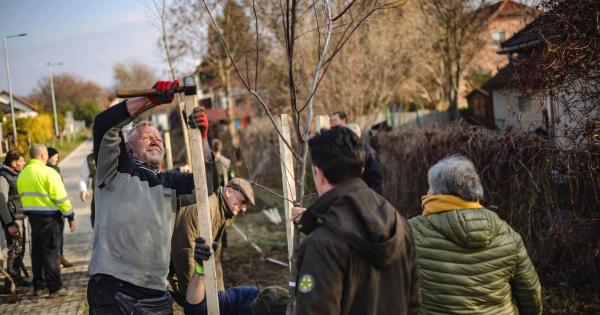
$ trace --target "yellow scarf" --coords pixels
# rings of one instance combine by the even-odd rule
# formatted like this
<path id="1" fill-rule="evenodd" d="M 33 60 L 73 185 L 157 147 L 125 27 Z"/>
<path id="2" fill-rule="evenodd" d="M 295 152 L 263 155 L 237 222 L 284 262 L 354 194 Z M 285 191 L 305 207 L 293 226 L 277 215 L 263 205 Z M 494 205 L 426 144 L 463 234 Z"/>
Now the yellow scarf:
<path id="1" fill-rule="evenodd" d="M 423 216 L 428 216 L 432 214 L 455 210 L 468 209 L 478 209 L 483 207 L 479 202 L 467 201 L 459 197 L 451 195 L 427 195 L 422 197 Z"/>

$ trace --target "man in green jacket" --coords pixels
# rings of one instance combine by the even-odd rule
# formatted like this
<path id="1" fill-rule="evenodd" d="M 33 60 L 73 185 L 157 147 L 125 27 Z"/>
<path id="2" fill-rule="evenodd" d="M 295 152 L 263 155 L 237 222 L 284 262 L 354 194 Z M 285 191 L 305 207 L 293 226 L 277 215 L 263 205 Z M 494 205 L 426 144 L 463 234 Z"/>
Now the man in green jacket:
<path id="1" fill-rule="evenodd" d="M 537 274 L 529 258 L 520 235 L 494 213 L 478 203 L 483 199 L 483 190 L 480 179 L 472 162 L 463 156 L 454 155 L 440 161 L 430 168 L 428 172 L 429 192 L 422 200 L 423 214 L 414 218 L 409 221 L 417 248 L 418 264 L 421 282 L 421 292 L 423 299 L 421 314 L 516 314 L 525 315 L 542 313 L 541 289 Z"/>
<path id="2" fill-rule="evenodd" d="M 406 221 L 386 200 L 365 184 L 361 179 L 365 156 L 365 149 L 357 136 L 350 130 L 344 127 L 336 127 L 324 130 L 309 140 L 309 148 L 313 166 L 313 178 L 319 197 L 302 215 L 297 226 L 306 236 L 298 249 L 297 263 L 298 275 L 296 282 L 296 315 L 313 314 L 350 314 L 389 315 L 417 314 L 419 309 L 418 273 L 416 267 L 416 254 L 410 230 Z"/>
<path id="3" fill-rule="evenodd" d="M 171 247 L 171 256 L 174 270 L 177 276 L 177 288 L 180 295 L 185 296 L 188 284 L 193 274 L 195 264 L 193 254 L 196 239 L 199 235 L 199 228 L 197 222 L 197 210 L 194 194 L 180 196 L 180 209 L 175 221 Z M 211 213 L 213 241 L 219 243 L 226 228 L 232 224 L 235 216 L 246 211 L 247 205 L 255 205 L 254 192 L 249 182 L 241 178 L 234 178 L 223 188 L 219 189 L 209 196 L 209 209 Z M 220 258 L 222 246 L 218 246 L 215 252 L 215 259 L 217 282 L 218 290 L 224 290 L 224 285 Z"/>

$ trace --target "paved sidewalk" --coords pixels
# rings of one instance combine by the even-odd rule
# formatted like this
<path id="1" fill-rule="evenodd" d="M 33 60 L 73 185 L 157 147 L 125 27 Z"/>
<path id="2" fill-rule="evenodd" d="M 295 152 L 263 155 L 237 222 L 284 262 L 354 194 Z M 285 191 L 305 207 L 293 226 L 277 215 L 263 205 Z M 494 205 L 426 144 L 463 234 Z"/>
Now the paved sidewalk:
<path id="1" fill-rule="evenodd" d="M 52 314 L 71 315 L 87 313 L 86 288 L 89 276 L 87 271 L 90 255 L 93 232 L 90 223 L 90 211 L 89 202 L 83 203 L 79 198 L 78 186 L 79 174 L 85 156 L 91 152 L 93 143 L 89 140 L 83 143 L 60 163 L 61 172 L 72 203 L 74 208 L 76 221 L 76 230 L 73 234 L 65 230 L 64 237 L 64 254 L 75 266 L 62 269 L 62 279 L 64 284 L 71 292 L 70 296 L 52 299 L 48 298 L 47 293 L 39 297 L 33 297 L 31 289 L 27 292 L 18 295 L 19 301 L 11 304 L 11 296 L 4 293 L 0 294 L 0 314 Z M 28 243 L 26 251 L 25 263 L 31 277 L 30 248 Z M 1 289 L 4 283 L 0 283 Z"/>

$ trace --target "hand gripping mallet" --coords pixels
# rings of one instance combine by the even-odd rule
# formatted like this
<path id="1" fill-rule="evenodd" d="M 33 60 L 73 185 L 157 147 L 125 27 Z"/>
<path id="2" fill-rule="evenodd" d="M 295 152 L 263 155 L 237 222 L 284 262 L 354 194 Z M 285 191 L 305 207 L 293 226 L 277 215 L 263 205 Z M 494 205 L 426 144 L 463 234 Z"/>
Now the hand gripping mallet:
<path id="1" fill-rule="evenodd" d="M 142 97 L 143 96 L 150 97 L 158 95 L 156 89 L 151 89 L 129 90 L 116 90 L 116 96 L 120 98 Z M 191 95 L 196 94 L 196 86 L 195 81 L 193 76 L 187 76 L 183 78 L 183 86 L 179 86 L 174 93 L 183 93 L 186 95 Z"/>

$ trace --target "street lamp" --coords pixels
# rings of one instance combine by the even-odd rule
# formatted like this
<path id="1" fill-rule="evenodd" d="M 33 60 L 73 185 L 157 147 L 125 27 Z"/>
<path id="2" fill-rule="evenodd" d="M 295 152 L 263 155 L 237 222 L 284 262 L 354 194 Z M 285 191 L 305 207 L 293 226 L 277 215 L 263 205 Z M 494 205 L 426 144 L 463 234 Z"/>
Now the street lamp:
<path id="1" fill-rule="evenodd" d="M 52 63 L 48 62 L 47 64 L 49 69 L 51 88 L 52 101 L 53 111 L 54 121 L 55 133 L 56 137 L 60 138 L 59 131 L 57 115 L 56 107 L 55 92 L 54 93 L 53 77 L 52 66 L 59 66 L 64 64 L 61 62 L 56 63 Z"/>
<path id="2" fill-rule="evenodd" d="M 26 32 L 21 34 L 7 35 L 3 35 L 3 40 L 5 55 L 6 66 L 7 74 L 9 89 L 9 95 L 11 112 L 12 120 L 13 132 L 14 142 L 15 146 L 17 143 L 17 135 L 15 118 L 13 98 L 10 71 L 8 53 L 6 40 L 10 38 L 27 36 Z"/>

